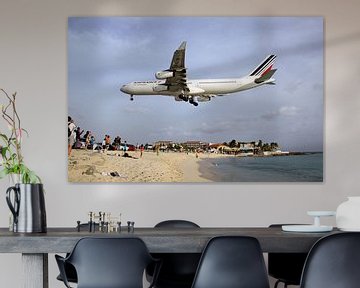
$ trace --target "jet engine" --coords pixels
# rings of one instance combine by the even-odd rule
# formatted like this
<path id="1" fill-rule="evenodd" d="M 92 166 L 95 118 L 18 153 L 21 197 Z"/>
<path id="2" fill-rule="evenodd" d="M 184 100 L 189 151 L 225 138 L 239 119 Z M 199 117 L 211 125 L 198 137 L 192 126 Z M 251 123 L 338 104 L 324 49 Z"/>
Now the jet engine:
<path id="1" fill-rule="evenodd" d="M 157 86 L 153 87 L 153 91 L 156 92 L 163 92 L 168 90 L 168 86 L 166 85 L 158 84 L 160 85 L 155 85 Z"/>
<path id="2" fill-rule="evenodd" d="M 158 79 L 165 79 L 169 78 L 174 77 L 174 73 L 173 71 L 169 71 L 165 70 L 166 71 L 160 71 L 155 73 L 155 77 Z"/>

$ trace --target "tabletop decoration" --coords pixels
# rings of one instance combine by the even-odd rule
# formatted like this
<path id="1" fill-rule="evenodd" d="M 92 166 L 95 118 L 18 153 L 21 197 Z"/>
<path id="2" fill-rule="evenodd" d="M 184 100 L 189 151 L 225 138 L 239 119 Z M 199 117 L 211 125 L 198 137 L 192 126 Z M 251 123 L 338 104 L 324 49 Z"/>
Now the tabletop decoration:
<path id="1" fill-rule="evenodd" d="M 309 211 L 306 213 L 310 216 L 314 217 L 314 220 L 313 224 L 290 225 L 282 225 L 282 230 L 288 232 L 316 232 L 314 233 L 321 232 L 329 232 L 333 230 L 333 227 L 328 225 L 321 225 L 320 222 L 320 217 L 332 216 L 336 216 L 336 212 L 332 211 Z"/>
<path id="2" fill-rule="evenodd" d="M 348 200 L 342 203 L 337 207 L 336 218 L 337 227 L 341 230 L 344 231 L 360 231 L 360 197 L 358 196 L 354 196 L 352 197 L 348 197 Z"/>
<path id="3" fill-rule="evenodd" d="M 5 104 L 0 104 L 1 112 L 2 117 L 8 127 L 8 134 L 0 130 L 0 179 L 9 176 L 12 186 L 7 189 L 6 194 L 6 200 L 13 217 L 9 229 L 15 232 L 29 233 L 36 232 L 46 232 L 46 217 L 44 193 L 43 185 L 39 176 L 25 165 L 21 149 L 22 147 L 22 140 L 24 135 L 28 136 L 28 132 L 22 127 L 20 117 L 16 108 L 16 93 L 9 95 L 2 87 L 0 90 L 6 101 Z"/>

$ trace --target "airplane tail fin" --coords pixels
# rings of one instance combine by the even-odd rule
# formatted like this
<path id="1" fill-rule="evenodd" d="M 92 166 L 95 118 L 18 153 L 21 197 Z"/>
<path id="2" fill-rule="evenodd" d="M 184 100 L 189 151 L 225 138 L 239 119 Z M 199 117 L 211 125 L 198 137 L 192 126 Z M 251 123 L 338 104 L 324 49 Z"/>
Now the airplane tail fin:
<path id="1" fill-rule="evenodd" d="M 274 84 L 275 79 L 271 79 L 271 78 L 277 70 L 278 69 L 269 69 L 271 70 L 267 70 L 263 75 L 256 79 L 255 80 L 254 82 L 258 84 L 268 81 L 268 82 L 264 84 Z"/>
<path id="2" fill-rule="evenodd" d="M 276 58 L 276 55 L 269 55 L 248 75 L 251 76 L 257 76 L 261 78 L 270 72 L 273 71 L 269 78 L 268 79 L 274 74 L 276 70 L 272 70 L 272 67 Z"/>

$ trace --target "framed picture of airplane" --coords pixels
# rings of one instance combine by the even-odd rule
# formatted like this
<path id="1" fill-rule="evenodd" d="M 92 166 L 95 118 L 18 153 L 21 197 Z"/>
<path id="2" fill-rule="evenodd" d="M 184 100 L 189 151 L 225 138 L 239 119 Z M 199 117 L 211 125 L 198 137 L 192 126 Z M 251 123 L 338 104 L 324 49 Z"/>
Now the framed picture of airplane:
<path id="1" fill-rule="evenodd" d="M 323 182 L 323 78 L 323 17 L 69 17 L 68 22 L 68 181 L 73 182 L 179 183 L 212 182 Z"/>

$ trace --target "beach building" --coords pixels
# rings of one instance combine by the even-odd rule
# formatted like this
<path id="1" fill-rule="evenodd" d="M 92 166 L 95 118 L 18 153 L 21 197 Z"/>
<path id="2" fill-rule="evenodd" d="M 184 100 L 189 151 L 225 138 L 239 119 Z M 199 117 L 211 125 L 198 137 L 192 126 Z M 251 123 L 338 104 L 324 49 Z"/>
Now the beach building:
<path id="1" fill-rule="evenodd" d="M 173 144 L 174 144 L 174 142 L 169 140 L 159 140 L 161 141 L 156 141 L 154 144 L 155 147 L 160 147 L 158 148 L 162 150 L 166 149 Z"/>
<path id="2" fill-rule="evenodd" d="M 225 147 L 223 143 L 209 143 L 209 152 L 213 153 L 217 153 L 221 152 L 219 150 L 220 147 Z"/>
<path id="3" fill-rule="evenodd" d="M 288 151 L 282 151 L 279 149 L 278 149 L 274 151 L 264 151 L 263 154 L 265 156 L 283 156 L 288 155 L 291 153 Z"/>
<path id="4" fill-rule="evenodd" d="M 186 148 L 190 150 L 199 150 L 197 149 L 208 150 L 209 148 L 209 143 L 200 141 L 188 141 L 181 144 Z"/>
<path id="5" fill-rule="evenodd" d="M 239 142 L 239 147 L 238 152 L 239 156 L 252 156 L 258 152 L 259 148 L 256 144 L 258 143 L 254 142 Z"/>

